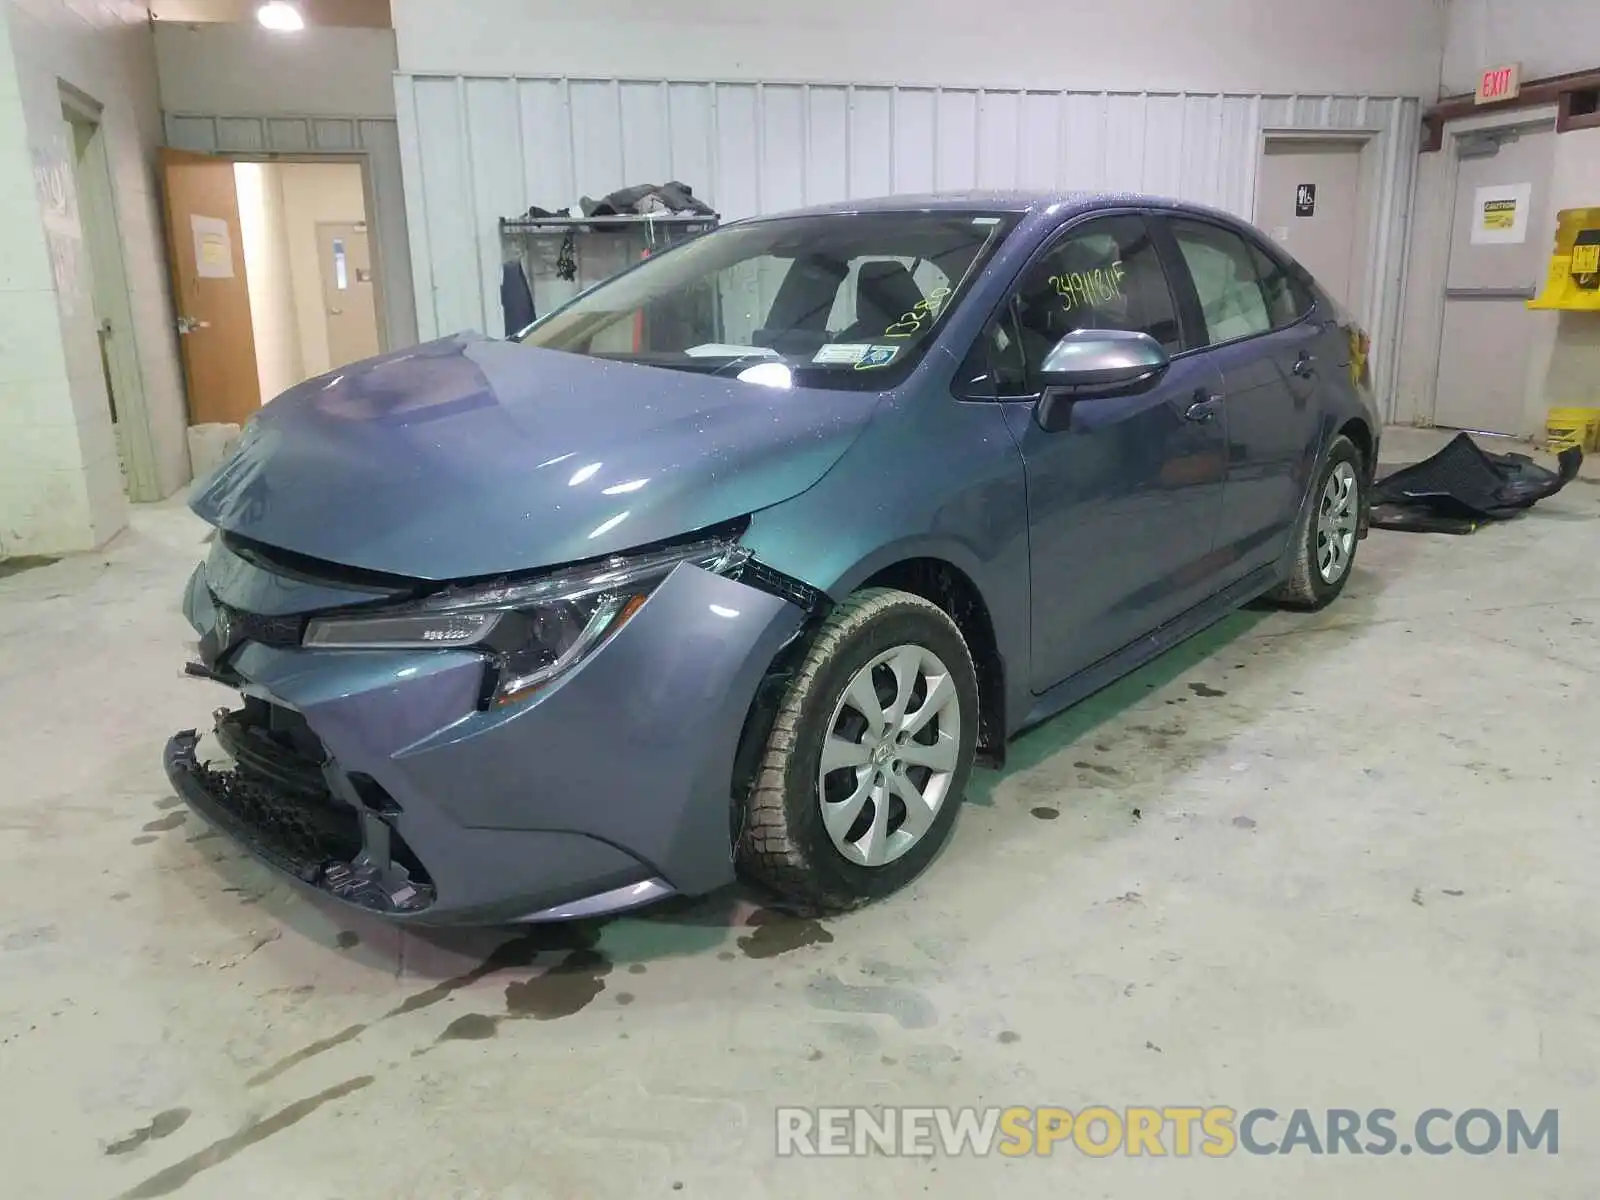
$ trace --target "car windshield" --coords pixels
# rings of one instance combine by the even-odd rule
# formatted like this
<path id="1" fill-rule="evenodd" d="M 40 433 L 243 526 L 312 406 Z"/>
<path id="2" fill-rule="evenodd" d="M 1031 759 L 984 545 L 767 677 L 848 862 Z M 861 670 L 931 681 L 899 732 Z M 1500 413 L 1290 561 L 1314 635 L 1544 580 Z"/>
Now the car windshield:
<path id="1" fill-rule="evenodd" d="M 587 292 L 533 324 L 516 338 L 526 345 L 667 368 L 742 377 L 753 382 L 842 388 L 883 386 L 904 375 L 924 353 L 942 319 L 1016 221 L 1016 214 L 962 210 L 810 215 L 733 224 L 676 247 Z"/>

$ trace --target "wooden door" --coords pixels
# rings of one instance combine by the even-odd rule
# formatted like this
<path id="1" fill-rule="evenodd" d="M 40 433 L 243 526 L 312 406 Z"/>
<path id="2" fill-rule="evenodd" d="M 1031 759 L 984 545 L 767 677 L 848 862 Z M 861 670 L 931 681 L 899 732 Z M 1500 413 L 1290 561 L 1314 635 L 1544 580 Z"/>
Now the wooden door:
<path id="1" fill-rule="evenodd" d="M 233 166 L 221 158 L 164 148 L 161 155 L 173 289 L 191 425 L 218 422 L 242 424 L 260 407 L 261 401 Z"/>

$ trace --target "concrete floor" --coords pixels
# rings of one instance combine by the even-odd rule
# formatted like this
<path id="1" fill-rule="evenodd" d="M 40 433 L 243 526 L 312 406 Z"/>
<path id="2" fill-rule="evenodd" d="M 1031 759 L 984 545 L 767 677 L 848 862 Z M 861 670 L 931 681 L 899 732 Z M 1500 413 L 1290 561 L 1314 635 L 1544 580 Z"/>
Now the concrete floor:
<path id="1" fill-rule="evenodd" d="M 1589 1195 L 1600 1172 L 1600 940 L 1595 933 L 1600 478 L 1593 473 L 1523 519 L 1467 538 L 1374 532 L 1342 602 L 1315 616 L 1248 611 L 1020 741 L 1005 774 L 982 773 L 948 854 L 904 895 L 824 925 L 773 918 L 742 893 L 605 925 L 593 953 L 581 931 L 422 938 L 292 893 L 176 807 L 158 763 L 169 730 L 202 722 L 223 695 L 179 674 L 187 631 L 176 610 L 180 584 L 202 551 L 202 527 L 175 504 L 145 509 L 108 550 L 0 579 L 0 753 L 11 766 L 0 802 L 0 1153 L 9 1196 L 275 1198 L 961 1196 L 1271 1197 Z M 775 1159 L 772 1106 L 778 1105 L 1179 1105 L 1392 1108 L 1406 1121 L 1429 1107 L 1561 1109 L 1560 1157 L 1126 1159 Z M 1415 460 L 1442 439 L 1395 430 L 1384 457 Z"/>

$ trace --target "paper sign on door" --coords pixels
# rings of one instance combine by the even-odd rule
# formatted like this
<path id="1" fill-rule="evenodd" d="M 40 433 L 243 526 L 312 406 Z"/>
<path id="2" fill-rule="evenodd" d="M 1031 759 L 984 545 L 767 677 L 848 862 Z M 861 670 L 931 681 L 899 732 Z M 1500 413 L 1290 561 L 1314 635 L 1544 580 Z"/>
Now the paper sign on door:
<path id="1" fill-rule="evenodd" d="M 1520 244 L 1526 242 L 1527 236 L 1532 184 L 1525 184 L 1491 186 L 1476 188 L 1471 239 L 1473 244 Z"/>
<path id="2" fill-rule="evenodd" d="M 227 222 L 223 219 L 191 213 L 191 226 L 195 249 L 196 277 L 227 279 L 235 277 L 230 233 Z"/>

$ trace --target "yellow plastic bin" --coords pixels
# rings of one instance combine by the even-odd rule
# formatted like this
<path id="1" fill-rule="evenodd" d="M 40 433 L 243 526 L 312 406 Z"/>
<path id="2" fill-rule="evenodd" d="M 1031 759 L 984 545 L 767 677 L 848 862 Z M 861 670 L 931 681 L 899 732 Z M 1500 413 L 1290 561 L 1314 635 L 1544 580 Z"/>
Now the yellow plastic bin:
<path id="1" fill-rule="evenodd" d="M 1600 437 L 1600 408 L 1588 407 L 1559 407 L 1550 409 L 1547 416 L 1546 435 L 1547 448 L 1553 454 L 1569 448 L 1576 447 L 1589 451 L 1595 451 Z"/>

